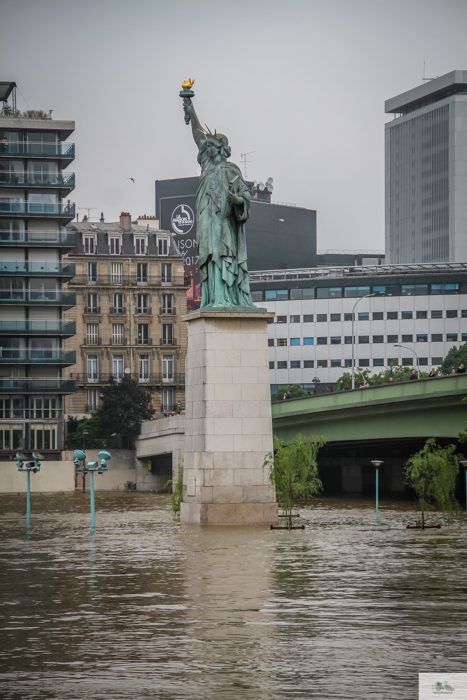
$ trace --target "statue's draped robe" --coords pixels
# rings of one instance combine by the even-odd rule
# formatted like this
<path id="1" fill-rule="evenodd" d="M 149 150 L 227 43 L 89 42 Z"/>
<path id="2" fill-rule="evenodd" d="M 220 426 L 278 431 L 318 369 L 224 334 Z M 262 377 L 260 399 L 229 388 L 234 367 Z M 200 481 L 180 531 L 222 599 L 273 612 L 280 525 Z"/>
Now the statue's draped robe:
<path id="1" fill-rule="evenodd" d="M 202 298 L 201 307 L 211 307 L 254 306 L 251 297 L 248 278 L 245 227 L 250 208 L 250 193 L 238 167 L 224 160 L 215 164 L 207 152 L 207 145 L 205 141 L 199 148 L 199 160 L 202 170 L 196 197 L 197 235 L 199 254 L 200 275 L 202 284 Z M 238 206 L 227 199 L 229 189 L 243 200 Z"/>

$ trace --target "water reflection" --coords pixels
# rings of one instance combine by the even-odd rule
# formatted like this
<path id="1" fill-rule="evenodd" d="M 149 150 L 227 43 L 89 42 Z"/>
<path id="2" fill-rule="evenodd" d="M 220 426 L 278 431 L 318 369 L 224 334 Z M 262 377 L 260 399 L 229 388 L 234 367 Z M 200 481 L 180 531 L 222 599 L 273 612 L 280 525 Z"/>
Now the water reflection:
<path id="1" fill-rule="evenodd" d="M 88 495 L 34 496 L 33 524 L 26 530 L 23 496 L 0 496 L 0 603 L 2 698 L 80 700 L 85 698 L 138 700 L 142 698 L 244 698 L 262 700 L 289 698 L 416 698 L 419 671 L 466 671 L 465 525 L 422 532 L 404 530 L 416 517 L 409 504 L 382 504 L 379 524 L 375 524 L 372 502 L 323 501 L 299 510 L 308 527 L 305 531 L 270 531 L 260 528 L 205 528 L 181 526 L 169 516 L 166 496 L 146 494 L 96 494 L 97 532 L 91 536 Z"/>

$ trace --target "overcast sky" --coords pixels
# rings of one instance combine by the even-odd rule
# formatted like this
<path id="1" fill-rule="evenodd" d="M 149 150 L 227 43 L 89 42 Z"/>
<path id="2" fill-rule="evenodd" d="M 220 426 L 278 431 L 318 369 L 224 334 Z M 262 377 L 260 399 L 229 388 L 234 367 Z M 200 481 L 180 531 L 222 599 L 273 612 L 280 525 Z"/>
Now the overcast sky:
<path id="1" fill-rule="evenodd" d="M 0 79 L 18 82 L 18 108 L 53 109 L 53 117 L 75 120 L 76 159 L 69 169 L 76 172 L 77 186 L 72 196 L 78 207 L 96 207 L 91 216 L 97 219 L 103 210 L 106 220 L 116 220 L 123 209 L 135 216 L 155 213 L 154 180 L 198 175 L 197 154 L 190 128 L 185 125 L 179 93 L 183 79 L 196 78 L 194 103 L 200 119 L 228 136 L 234 162 L 240 163 L 240 153 L 250 152 L 247 177 L 261 181 L 274 177 L 273 199 L 317 210 L 319 249 L 384 249 L 384 123 L 393 117 L 384 113 L 385 100 L 422 83 L 424 60 L 428 78 L 457 69 L 467 69 L 467 0 L 125 0 L 2 0 L 0 16 Z"/>

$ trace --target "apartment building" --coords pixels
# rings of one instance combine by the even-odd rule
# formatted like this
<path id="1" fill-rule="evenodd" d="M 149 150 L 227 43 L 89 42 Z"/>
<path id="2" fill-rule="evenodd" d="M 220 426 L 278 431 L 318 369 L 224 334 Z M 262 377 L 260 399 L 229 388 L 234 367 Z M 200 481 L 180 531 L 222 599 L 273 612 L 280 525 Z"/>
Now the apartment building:
<path id="1" fill-rule="evenodd" d="M 76 324 L 77 335 L 67 342 L 67 348 L 76 352 L 76 365 L 67 371 L 68 376 L 76 381 L 77 392 L 67 399 L 67 413 L 76 416 L 87 415 L 99 406 L 101 389 L 114 379 L 118 382 L 124 375 L 133 378 L 149 392 L 155 411 L 174 411 L 179 401 L 184 406 L 186 349 L 187 345 L 186 324 L 180 317 L 186 313 L 186 293 L 189 283 L 184 280 L 184 262 L 170 232 L 155 228 L 157 221 L 153 219 L 141 220 L 142 224 L 132 223 L 130 214 L 123 212 L 118 222 L 106 223 L 102 215 L 100 222 L 71 222 L 67 228 L 76 238 L 76 245 L 67 255 L 68 262 L 76 267 L 76 275 L 68 284 L 68 289 L 76 293 L 76 306 L 67 312 L 67 319 Z"/>
<path id="2" fill-rule="evenodd" d="M 75 292 L 63 290 L 63 283 L 75 275 L 75 264 L 64 260 L 64 254 L 74 247 L 75 235 L 64 227 L 75 217 L 75 206 L 67 199 L 75 184 L 74 174 L 63 170 L 73 162 L 75 153 L 74 144 L 65 141 L 74 132 L 74 121 L 53 120 L 50 113 L 39 111 L 20 112 L 15 105 L 15 83 L 0 83 L 0 101 L 4 101 L 0 115 L 0 459 L 12 458 L 18 450 L 36 450 L 53 459 L 63 447 L 64 433 L 64 397 L 75 391 L 75 380 L 65 377 L 64 369 L 75 364 L 75 351 L 64 348 L 65 339 L 75 335 L 75 321 L 64 320 L 65 311 L 75 305 Z"/>

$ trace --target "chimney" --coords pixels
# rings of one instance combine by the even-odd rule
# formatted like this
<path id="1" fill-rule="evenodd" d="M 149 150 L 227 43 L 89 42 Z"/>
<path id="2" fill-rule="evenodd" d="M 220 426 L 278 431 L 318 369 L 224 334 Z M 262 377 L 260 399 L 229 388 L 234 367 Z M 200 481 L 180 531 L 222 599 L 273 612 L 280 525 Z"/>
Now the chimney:
<path id="1" fill-rule="evenodd" d="M 83 218 L 83 222 L 87 222 L 88 220 L 88 219 L 87 215 L 84 215 Z"/>
<path id="2" fill-rule="evenodd" d="M 131 231 L 131 218 L 130 213 L 126 212 L 121 212 L 120 219 L 120 226 L 123 230 L 127 231 Z"/>
<path id="3" fill-rule="evenodd" d="M 105 223 L 105 221 L 103 212 L 101 212 L 100 223 Z"/>

